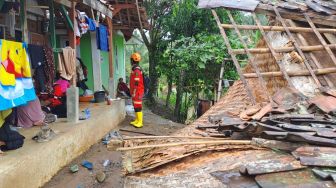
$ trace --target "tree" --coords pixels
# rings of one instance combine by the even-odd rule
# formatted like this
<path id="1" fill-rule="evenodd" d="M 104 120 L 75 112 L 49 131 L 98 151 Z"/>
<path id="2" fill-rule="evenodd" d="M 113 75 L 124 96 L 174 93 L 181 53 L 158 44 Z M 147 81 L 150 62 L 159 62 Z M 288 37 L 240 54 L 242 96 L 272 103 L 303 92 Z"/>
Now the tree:
<path id="1" fill-rule="evenodd" d="M 151 103 L 155 103 L 155 97 L 157 93 L 159 75 L 157 71 L 157 66 L 160 59 L 164 51 L 160 46 L 160 41 L 168 35 L 163 28 L 165 21 L 170 14 L 171 8 L 175 1 L 169 0 L 143 0 L 143 4 L 146 9 L 150 24 L 150 29 L 147 33 L 143 30 L 140 30 L 141 35 L 146 46 L 148 50 L 149 64 L 149 76 L 151 80 L 149 91 L 149 98 Z"/>

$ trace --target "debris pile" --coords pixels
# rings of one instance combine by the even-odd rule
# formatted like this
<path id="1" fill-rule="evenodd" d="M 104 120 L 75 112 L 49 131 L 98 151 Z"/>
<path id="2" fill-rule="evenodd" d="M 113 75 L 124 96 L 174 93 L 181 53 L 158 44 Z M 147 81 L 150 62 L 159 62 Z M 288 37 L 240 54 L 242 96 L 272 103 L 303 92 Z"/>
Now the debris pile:
<path id="1" fill-rule="evenodd" d="M 250 106 L 240 113 L 239 117 L 230 116 L 228 113 L 214 116 L 209 116 L 209 125 L 198 126 L 197 128 L 212 134 L 216 132 L 223 137 L 231 136 L 233 138 L 239 135 L 241 140 L 242 134 L 247 139 L 252 139 L 252 145 L 271 149 L 280 153 L 278 157 L 265 160 L 260 160 L 256 162 L 248 162 L 238 168 L 227 171 L 218 171 L 210 174 L 229 187 L 284 187 L 288 186 L 309 187 L 334 187 L 336 180 L 336 119 L 335 115 L 336 109 L 336 96 L 334 91 L 329 90 L 325 90 L 322 95 L 311 98 L 306 98 L 296 91 L 288 88 L 283 88 L 276 93 L 272 98 L 272 102 L 259 106 Z"/>
<path id="2" fill-rule="evenodd" d="M 286 152 L 280 153 L 273 158 L 249 162 L 235 169 L 224 171 L 216 171 L 210 174 L 229 187 L 335 187 L 336 177 L 336 148 L 325 147 L 302 146 L 290 152 L 292 154 L 284 153 Z M 266 147 L 271 147 L 275 150 L 279 148 L 279 142 L 281 148 L 286 150 L 292 148 L 292 149 L 299 145 L 292 147 L 290 142 L 275 141 L 276 143 L 262 139 L 253 139 L 254 144 L 261 143 Z"/>
<path id="3" fill-rule="evenodd" d="M 262 107 L 258 106 L 253 106 L 240 113 L 239 118 L 225 114 L 213 116 L 209 116 L 209 125 L 198 126 L 197 128 L 213 134 L 216 131 L 223 136 L 232 135 L 233 132 L 244 133 L 251 137 L 259 137 L 274 140 L 280 140 L 294 142 L 300 142 L 322 146 L 336 146 L 336 118 L 333 113 L 336 112 L 336 98 L 332 95 L 333 91 L 326 91 L 324 95 L 320 95 L 310 99 L 308 99 L 292 89 L 285 88 L 278 91 L 273 97 L 273 101 L 267 104 Z"/>

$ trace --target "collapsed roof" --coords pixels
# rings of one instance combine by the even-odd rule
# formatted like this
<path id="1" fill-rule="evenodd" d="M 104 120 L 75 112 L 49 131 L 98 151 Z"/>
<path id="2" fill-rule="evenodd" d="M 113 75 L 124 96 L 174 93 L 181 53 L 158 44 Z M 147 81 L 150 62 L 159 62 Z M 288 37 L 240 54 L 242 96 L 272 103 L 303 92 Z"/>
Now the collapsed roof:
<path id="1" fill-rule="evenodd" d="M 259 137 L 261 133 L 266 132 L 273 140 L 260 141 L 272 143 L 271 149 L 284 151 L 284 145 L 294 155 L 272 152 L 273 156 L 259 157 L 257 149 L 249 154 L 244 153 L 234 154 L 228 152 L 223 161 L 207 162 L 211 158 L 216 158 L 207 153 L 199 159 L 205 165 L 191 168 L 191 178 L 198 172 L 198 177 L 208 177 L 208 172 L 216 170 L 216 166 L 225 166 L 229 171 L 220 172 L 218 176 L 224 179 L 223 183 L 230 187 L 230 183 L 236 183 L 234 187 L 274 187 L 299 186 L 323 187 L 334 186 L 334 182 L 322 181 L 314 177 L 311 170 L 307 166 L 329 166 L 336 167 L 334 157 L 335 148 L 305 146 L 306 143 L 321 146 L 336 146 L 334 129 L 336 125 L 335 116 L 330 116 L 331 110 L 336 110 L 336 93 L 334 84 L 336 80 L 336 59 L 335 55 L 336 35 L 335 1 L 324 1 L 320 0 L 306 1 L 227 0 L 199 0 L 199 7 L 211 9 L 232 60 L 235 65 L 240 78 L 215 105 L 193 124 L 177 132 L 174 136 L 185 136 L 184 140 L 191 137 L 204 136 L 201 138 L 225 137 L 225 131 L 246 131 L 247 135 Z M 155 147 L 150 144 L 154 149 L 132 147 L 127 149 L 139 149 L 139 151 L 129 151 L 127 157 L 128 167 L 132 166 L 134 170 L 139 172 L 163 165 L 190 155 L 208 151 L 223 151 L 223 146 L 238 150 L 252 149 L 247 146 L 239 146 L 228 140 L 231 145 L 221 145 L 215 146 L 201 141 L 201 145 L 192 144 L 172 147 L 165 147 L 174 141 L 169 140 L 169 144 L 164 147 Z M 203 183 L 207 186 L 211 185 L 211 179 L 195 179 L 186 183 L 180 178 L 172 175 L 185 173 L 187 172 L 176 173 L 176 169 L 168 167 L 160 170 L 174 171 L 165 176 L 150 176 L 146 180 L 140 178 L 128 182 L 143 181 L 148 188 L 148 182 L 155 183 L 169 181 L 170 186 L 188 185 L 190 187 L 197 187 Z M 299 113 L 296 109 L 290 112 L 287 108 L 292 110 L 293 106 L 300 105 L 302 111 L 306 110 L 303 104 L 297 104 L 297 101 L 305 101 L 310 99 L 324 112 L 303 114 L 294 117 L 292 112 Z M 238 25 L 231 13 L 232 10 L 248 11 L 256 25 Z M 258 30 L 262 36 L 255 48 L 248 48 L 247 40 L 244 39 L 241 30 Z M 234 30 L 243 47 L 242 49 L 233 49 L 227 34 L 228 29 Z M 230 23 L 222 23 L 216 12 L 215 8 L 226 8 Z M 268 15 L 271 20 L 269 25 L 262 25 L 257 14 Z M 245 55 L 249 63 L 243 68 L 238 60 L 237 55 Z M 269 125 L 258 120 L 264 118 L 273 121 L 274 125 Z M 236 164 L 226 167 L 231 156 Z M 254 122 L 247 112 L 259 116 Z M 273 116 L 271 110 L 277 111 L 281 116 Z M 311 122 L 316 122 L 315 127 L 310 126 Z M 237 164 L 239 160 L 241 164 L 237 171 Z M 328 93 L 329 96 L 324 96 L 320 93 Z M 300 121 L 296 125 L 291 121 Z M 273 109 L 273 105 L 281 108 Z M 289 119 L 289 123 L 281 122 Z M 263 155 L 268 151 L 260 151 Z M 224 128 L 222 133 L 218 128 Z M 146 145 L 142 139 L 141 145 Z M 250 156 L 258 162 L 249 159 Z M 150 140 L 145 142 L 159 142 Z M 252 142 L 256 141 L 257 138 L 253 138 Z M 209 187 L 222 187 L 220 185 Z M 187 158 L 182 163 L 191 159 Z M 263 131 L 269 129 L 275 131 Z M 308 125 L 301 125 L 303 119 L 304 124 Z M 327 123 L 322 125 L 317 123 Z"/>

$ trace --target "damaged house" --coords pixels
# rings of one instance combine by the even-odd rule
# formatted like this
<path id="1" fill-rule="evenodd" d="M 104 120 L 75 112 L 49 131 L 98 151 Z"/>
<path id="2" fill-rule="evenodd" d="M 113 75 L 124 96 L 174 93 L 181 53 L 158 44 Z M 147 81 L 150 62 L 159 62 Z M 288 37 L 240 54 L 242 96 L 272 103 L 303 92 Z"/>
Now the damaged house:
<path id="1" fill-rule="evenodd" d="M 211 11 L 218 26 L 232 60 L 240 77 L 222 98 L 198 120 L 174 136 L 167 138 L 141 138 L 124 141 L 124 147 L 119 149 L 123 151 L 125 172 L 129 174 L 146 171 L 146 173 L 126 177 L 126 186 L 147 187 L 151 185 L 165 187 L 317 187 L 336 187 L 336 118 L 335 114 L 336 106 L 336 52 L 336 2 L 331 0 L 227 0 L 199 0 L 199 7 Z M 232 15 L 232 11 L 241 11 L 251 15 L 254 21 L 254 25 L 238 25 Z M 242 30 L 259 31 L 261 37 L 256 47 L 250 49 Z M 232 49 L 227 33 L 230 30 L 236 33 L 243 47 L 242 49 Z M 226 9 L 230 23 L 222 23 L 216 12 L 217 9 Z M 237 55 L 245 55 L 248 65 L 241 68 Z M 263 25 L 258 16 L 260 13 L 269 19 L 268 25 Z M 227 151 L 223 152 L 208 152 L 210 151 Z"/>

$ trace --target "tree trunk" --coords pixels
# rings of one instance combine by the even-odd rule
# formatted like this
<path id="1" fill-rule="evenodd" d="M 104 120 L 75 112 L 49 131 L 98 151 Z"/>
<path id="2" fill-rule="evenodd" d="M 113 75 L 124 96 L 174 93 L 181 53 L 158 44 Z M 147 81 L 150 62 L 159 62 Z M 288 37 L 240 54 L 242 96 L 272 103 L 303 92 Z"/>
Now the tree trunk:
<path id="1" fill-rule="evenodd" d="M 180 73 L 178 84 L 176 98 L 175 108 L 174 113 L 175 117 L 177 117 L 179 122 L 181 120 L 180 118 L 182 103 L 183 93 L 184 79 L 185 75 L 185 71 L 183 70 L 181 70 Z"/>
<path id="2" fill-rule="evenodd" d="M 188 92 L 185 92 L 185 97 L 184 110 L 185 110 L 183 114 L 183 121 L 184 123 L 187 119 L 188 115 Z"/>
<path id="3" fill-rule="evenodd" d="M 149 99 L 151 103 L 151 104 L 155 104 L 155 96 L 157 96 L 158 80 L 158 75 L 156 70 L 157 62 L 157 52 L 154 50 L 156 49 L 150 49 L 149 52 L 149 77 L 151 81 L 150 83 L 149 90 Z"/>
<path id="4" fill-rule="evenodd" d="M 172 88 L 173 82 L 171 78 L 168 78 L 168 91 L 166 99 L 166 107 L 169 107 L 170 97 L 172 92 Z"/>

